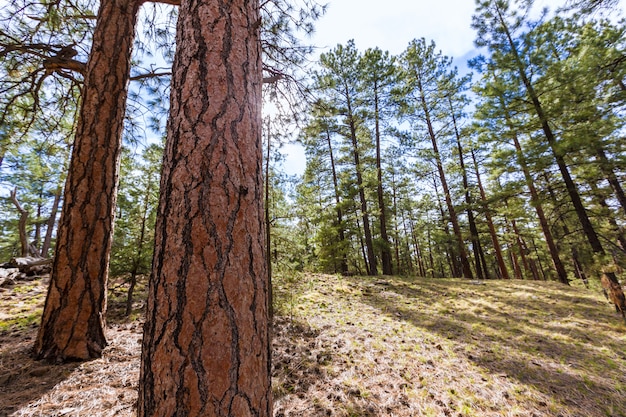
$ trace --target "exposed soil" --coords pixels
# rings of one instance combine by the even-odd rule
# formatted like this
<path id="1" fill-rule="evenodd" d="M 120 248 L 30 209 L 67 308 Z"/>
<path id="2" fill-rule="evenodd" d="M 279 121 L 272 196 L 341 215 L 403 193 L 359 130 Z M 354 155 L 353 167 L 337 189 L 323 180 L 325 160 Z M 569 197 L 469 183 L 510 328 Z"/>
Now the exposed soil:
<path id="1" fill-rule="evenodd" d="M 274 322 L 273 384 L 275 416 L 581 416 L 626 416 L 626 327 L 596 289 L 570 288 L 554 283 L 520 281 L 492 281 L 485 283 L 452 279 L 436 280 L 421 279 L 344 277 L 305 274 L 275 279 L 278 315 Z M 135 315 L 123 319 L 125 288 L 122 282 L 112 285 L 109 316 L 108 345 L 101 359 L 83 363 L 52 365 L 32 360 L 29 355 L 46 291 L 44 278 L 0 289 L 0 416 L 135 416 L 140 354 L 142 294 L 138 294 Z"/>

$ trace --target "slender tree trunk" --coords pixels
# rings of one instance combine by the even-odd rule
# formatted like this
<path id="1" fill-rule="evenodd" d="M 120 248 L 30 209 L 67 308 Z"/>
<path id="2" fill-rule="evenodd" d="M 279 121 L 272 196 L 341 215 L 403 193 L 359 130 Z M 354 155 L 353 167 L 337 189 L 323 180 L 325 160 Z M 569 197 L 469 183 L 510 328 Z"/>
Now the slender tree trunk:
<path id="1" fill-rule="evenodd" d="M 384 200 L 384 196 L 382 180 L 381 145 L 379 104 L 378 85 L 375 80 L 374 87 L 375 121 L 376 160 L 377 176 L 377 192 L 382 245 L 381 253 L 382 267 L 382 271 L 384 275 L 392 275 L 392 259 L 390 249 L 390 244 L 387 231 L 386 209 Z"/>
<path id="2" fill-rule="evenodd" d="M 611 209 L 605 199 L 600 193 L 597 184 L 590 182 L 590 186 L 592 193 L 593 198 L 598 205 L 603 209 L 606 216 L 607 223 L 609 224 L 612 230 L 614 236 L 617 241 L 617 244 L 611 242 L 614 249 L 618 249 L 622 251 L 622 252 L 626 252 L 626 237 L 623 232 L 616 220 Z"/>
<path id="3" fill-rule="evenodd" d="M 348 272 L 348 268 L 347 255 L 345 247 L 345 234 L 343 218 L 343 213 L 341 208 L 341 204 L 338 181 L 331 138 L 330 133 L 327 129 L 326 132 L 326 136 L 329 153 L 330 158 L 334 192 L 336 207 L 337 219 L 338 235 L 341 246 L 341 251 L 340 272 L 345 276 Z"/>
<path id="4" fill-rule="evenodd" d="M 574 273 L 576 277 L 582 280 L 586 287 L 588 287 L 588 281 L 586 273 L 580 260 L 579 252 L 574 245 L 571 249 L 573 268 L 574 266 Z M 545 181 L 547 190 L 551 198 L 555 203 L 558 201 L 556 195 L 549 178 L 547 172 L 544 171 L 542 175 Z M 564 237 L 570 234 L 569 228 L 565 220 L 560 216 L 559 217 Z"/>
<path id="5" fill-rule="evenodd" d="M 358 147 L 356 127 L 350 99 L 347 86 L 345 88 L 345 94 L 347 98 L 349 124 L 353 155 L 355 166 L 360 203 L 361 208 L 364 234 L 367 254 L 368 274 L 373 275 L 377 275 L 377 262 L 374 250 L 366 197 L 363 183 L 361 162 Z"/>
<path id="6" fill-rule="evenodd" d="M 428 244 L 429 264 L 431 273 L 431 277 L 434 278 L 434 270 L 435 272 L 434 260 L 432 250 L 432 244 L 430 228 L 427 228 L 427 238 Z"/>
<path id="7" fill-rule="evenodd" d="M 450 96 L 448 96 L 448 100 L 452 117 L 460 164 L 464 189 L 465 201 L 467 206 L 466 210 L 470 231 L 476 270 L 478 278 L 481 279 L 488 278 L 486 266 L 481 261 L 481 257 L 484 261 L 484 256 L 482 256 L 482 249 L 472 207 L 473 203 L 469 189 L 469 182 L 464 160 L 464 154 L 461 142 L 461 138 L 459 133 L 455 114 Z"/>
<path id="8" fill-rule="evenodd" d="M 423 252 L 417 238 L 413 221 L 409 219 L 410 231 L 410 235 L 414 246 L 418 264 L 419 272 L 421 277 L 426 277 L 427 275 L 425 266 L 425 262 L 423 258 Z M 406 225 L 405 228 L 405 234 L 406 232 Z M 404 224 L 404 218 L 403 221 Z"/>
<path id="9" fill-rule="evenodd" d="M 19 235 L 21 247 L 21 256 L 25 257 L 29 256 L 29 246 L 28 237 L 26 229 L 27 224 L 29 216 L 29 212 L 24 209 L 17 198 L 17 186 L 10 193 L 10 197 L 17 210 L 20 215 L 18 225 Z"/>
<path id="10" fill-rule="evenodd" d="M 372 275 L 369 264 L 368 259 L 366 248 L 366 245 L 364 241 L 363 236 L 361 225 L 359 220 L 358 215 L 355 214 L 355 218 L 357 223 L 357 230 L 359 230 L 359 240 L 361 251 L 363 258 L 367 275 Z"/>
<path id="11" fill-rule="evenodd" d="M 600 168 L 605 178 L 611 186 L 615 194 L 616 199 L 619 203 L 625 215 L 626 213 L 626 195 L 622 187 L 620 182 L 612 168 L 612 165 L 600 143 L 596 143 L 594 147 Z"/>
<path id="12" fill-rule="evenodd" d="M 130 61 L 138 9 L 141 3 L 137 0 L 103 0 L 100 4 L 97 23 L 94 33 L 91 53 L 88 61 L 76 134 L 65 190 L 64 203 L 59 228 L 50 284 L 34 352 L 37 359 L 62 360 L 83 360 L 100 356 L 107 343 L 105 336 L 106 293 L 116 200 L 123 120 L 126 105 L 127 87 L 130 74 Z"/>
<path id="13" fill-rule="evenodd" d="M 200 0 L 193 2 L 183 1 L 180 7 L 172 82 L 171 108 L 162 174 L 153 263 L 144 331 L 138 406 L 138 417 L 185 416 L 247 416 L 270 417 L 272 413 L 270 382 L 270 345 L 268 321 L 269 287 L 265 254 L 261 120 L 261 60 L 259 32 L 260 22 L 258 1 L 237 0 Z"/>
<path id="14" fill-rule="evenodd" d="M 268 117 L 267 126 L 267 139 L 265 165 L 265 183 L 264 218 L 265 222 L 266 250 L 265 256 L 266 260 L 268 280 L 268 311 L 270 323 L 273 319 L 274 314 L 273 303 L 272 271 L 271 246 L 271 222 L 269 209 L 270 187 L 270 170 L 269 172 L 271 149 L 271 127 L 270 120 Z"/>
<path id="15" fill-rule="evenodd" d="M 137 281 L 137 276 L 138 274 L 145 243 L 145 237 L 150 205 L 150 195 L 152 191 L 153 184 L 152 177 L 150 177 L 148 183 L 143 203 L 143 213 L 140 228 L 140 235 L 137 244 L 137 249 L 133 263 L 127 296 L 126 305 L 125 316 L 129 317 L 132 312 L 133 298 L 134 291 Z"/>
<path id="16" fill-rule="evenodd" d="M 37 207 L 36 219 L 35 230 L 35 235 L 30 248 L 31 255 L 36 256 L 41 256 L 41 252 L 39 250 L 41 242 L 41 228 L 42 224 L 41 220 L 42 204 L 38 202 Z M 39 200 L 42 201 L 44 196 L 40 192 Z M 36 254 L 32 254 L 32 249 L 36 249 Z"/>
<path id="17" fill-rule="evenodd" d="M 517 135 L 514 130 L 511 130 L 512 135 L 517 154 L 517 161 L 524 175 L 526 183 L 531 195 L 531 202 L 535 209 L 552 261 L 554 267 L 557 273 L 557 277 L 560 282 L 569 285 L 569 281 L 567 277 L 567 273 L 562 262 L 547 219 L 532 177 L 528 167 L 519 141 Z"/>
<path id="18" fill-rule="evenodd" d="M 516 279 L 520 279 L 521 281 L 524 277 L 522 271 L 514 251 L 511 244 L 509 244 L 509 253 L 513 268 Z"/>
<path id="19" fill-rule="evenodd" d="M 398 217 L 397 194 L 397 185 L 395 179 L 395 171 L 392 171 L 392 192 L 393 210 L 393 214 L 395 221 L 393 222 L 394 228 L 394 234 L 395 236 L 394 241 L 394 245 L 396 265 L 396 273 L 400 274 L 401 268 L 400 261 L 400 257 L 399 242 L 400 238 L 398 226 Z M 406 225 L 403 223 L 404 228 L 406 237 Z"/>
<path id="20" fill-rule="evenodd" d="M 444 171 L 440 153 L 439 152 L 437 140 L 432 123 L 430 115 L 430 110 L 427 104 L 423 91 L 421 80 L 418 80 L 418 86 L 420 93 L 421 102 L 428 131 L 431 141 L 438 171 L 444 194 L 445 199 L 457 244 L 457 249 L 459 253 L 463 276 L 469 279 L 473 278 L 473 276 L 468 258 L 466 249 L 459 223 L 457 214 L 453 204 Z"/>
<path id="21" fill-rule="evenodd" d="M 584 232 L 594 253 L 602 257 L 607 255 L 589 218 L 577 188 L 570 174 L 562 154 L 557 145 L 556 138 L 551 128 L 538 95 L 528 77 L 525 66 L 517 51 L 516 46 L 500 12 L 498 8 L 499 19 L 507 37 L 508 42 L 513 54 L 514 59 L 517 66 L 519 75 L 524 85 L 540 123 L 543 132 L 553 154 L 560 172 L 562 176 L 569 196 L 571 200 Z M 612 284 L 611 287 L 612 299 L 617 299 L 624 300 L 625 297 L 615 273 L 611 272 L 604 273 Z"/>
<path id="22" fill-rule="evenodd" d="M 474 150 L 472 148 L 471 153 L 475 173 L 477 180 L 477 184 L 479 188 L 482 204 L 490 234 L 491 240 L 493 245 L 500 274 L 503 279 L 510 279 L 504 258 L 495 227 L 487 201 L 486 194 L 482 182 Z"/>
<path id="23" fill-rule="evenodd" d="M 42 246 L 41 253 L 42 257 L 47 258 L 51 246 L 53 231 L 56 223 L 56 219 L 61 198 L 62 194 L 62 187 L 59 186 L 55 193 L 54 199 L 49 218 L 48 218 L 46 226 L 46 232 Z"/>
<path id="24" fill-rule="evenodd" d="M 450 267 L 451 275 L 454 277 L 462 277 L 462 268 L 459 263 L 455 249 L 453 244 L 454 238 L 450 232 L 450 231 L 441 199 L 439 191 L 438 191 L 436 174 L 433 173 L 433 181 L 439 209 L 446 237 L 446 255 L 448 263 Z"/>

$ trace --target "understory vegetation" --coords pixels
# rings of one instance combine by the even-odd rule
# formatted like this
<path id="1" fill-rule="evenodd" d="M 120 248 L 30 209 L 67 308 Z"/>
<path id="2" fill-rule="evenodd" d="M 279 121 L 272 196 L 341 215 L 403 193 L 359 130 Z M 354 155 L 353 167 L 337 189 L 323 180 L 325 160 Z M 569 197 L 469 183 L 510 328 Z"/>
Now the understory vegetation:
<path id="1" fill-rule="evenodd" d="M 556 283 L 512 280 L 474 281 L 450 278 L 436 279 L 397 277 L 343 277 L 335 275 L 278 273 L 275 286 L 276 312 L 273 328 L 273 391 L 275 416 L 558 416 L 626 416 L 626 327 L 603 297 L 599 287 L 588 289 Z M 135 416 L 139 370 L 139 361 L 145 291 L 140 283 L 132 315 L 124 318 L 126 285 L 121 281 L 111 283 L 108 338 L 110 342 L 102 358 L 88 362 L 52 365 L 32 360 L 29 354 L 36 325 L 27 318 L 41 314 L 46 279 L 39 279 L 0 289 L 0 416 Z"/>

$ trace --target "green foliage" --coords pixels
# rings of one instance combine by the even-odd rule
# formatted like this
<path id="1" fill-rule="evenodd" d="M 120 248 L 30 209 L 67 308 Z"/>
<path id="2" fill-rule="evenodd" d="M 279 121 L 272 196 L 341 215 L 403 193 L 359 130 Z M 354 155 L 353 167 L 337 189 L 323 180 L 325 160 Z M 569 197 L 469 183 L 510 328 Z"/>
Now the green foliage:
<path id="1" fill-rule="evenodd" d="M 149 274 L 151 266 L 154 238 L 154 228 L 158 204 L 160 173 L 163 149 L 161 144 L 152 144 L 145 148 L 140 155 L 133 155 L 127 150 L 123 153 L 116 213 L 116 225 L 110 261 L 110 268 L 112 276 L 127 274 Z"/>

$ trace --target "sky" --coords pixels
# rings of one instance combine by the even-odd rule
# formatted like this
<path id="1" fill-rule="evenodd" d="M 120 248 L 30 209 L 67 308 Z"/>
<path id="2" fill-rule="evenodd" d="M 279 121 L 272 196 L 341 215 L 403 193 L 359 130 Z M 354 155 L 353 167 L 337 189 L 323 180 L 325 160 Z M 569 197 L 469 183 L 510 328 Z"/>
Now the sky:
<path id="1" fill-rule="evenodd" d="M 368 48 L 378 47 L 395 55 L 401 53 L 411 40 L 423 37 L 428 41 L 433 40 L 438 48 L 446 55 L 455 59 L 455 64 L 462 71 L 466 61 L 477 53 L 473 44 L 475 34 L 471 26 L 471 20 L 475 7 L 475 0 L 325 0 L 328 4 L 327 13 L 316 23 L 316 31 L 312 38 L 305 39 L 305 43 L 317 46 L 319 52 L 324 52 L 353 39 L 358 50 L 364 51 Z M 284 169 L 290 174 L 302 174 L 305 161 L 302 149 L 294 144 L 284 148 L 288 155 Z M 535 0 L 535 9 L 540 10 L 545 7 L 553 10 L 564 4 L 564 0 Z M 620 8 L 626 11 L 626 0 L 620 0 Z M 317 1 L 324 4 L 324 0 Z"/>

